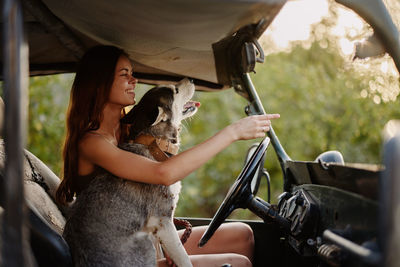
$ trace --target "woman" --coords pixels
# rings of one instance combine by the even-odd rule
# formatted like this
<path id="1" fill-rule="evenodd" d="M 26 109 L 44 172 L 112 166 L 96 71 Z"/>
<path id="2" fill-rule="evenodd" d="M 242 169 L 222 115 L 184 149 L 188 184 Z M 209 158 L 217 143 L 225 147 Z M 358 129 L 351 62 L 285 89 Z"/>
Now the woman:
<path id="1" fill-rule="evenodd" d="M 154 184 L 170 185 L 182 179 L 205 163 L 215 155 L 236 140 L 251 139 L 265 136 L 265 132 L 269 130 L 270 119 L 279 118 L 278 114 L 254 116 L 242 119 L 228 126 L 206 141 L 163 162 L 156 162 L 144 157 L 119 149 L 117 145 L 121 136 L 120 118 L 124 107 L 135 103 L 135 96 L 134 89 L 137 81 L 132 75 L 133 69 L 128 57 L 122 50 L 112 46 L 98 46 L 89 50 L 82 59 L 78 67 L 72 89 L 67 118 L 67 134 L 63 152 L 64 162 L 64 175 L 56 196 L 58 202 L 65 205 L 73 200 L 75 194 L 78 198 L 80 193 L 97 173 L 100 167 L 123 179 Z M 215 234 L 214 238 L 203 248 L 198 248 L 197 243 L 205 229 L 201 227 L 194 229 L 185 246 L 194 266 L 220 266 L 224 263 L 230 263 L 236 266 L 251 266 L 254 243 L 252 230 L 246 225 L 241 223 L 223 224 Z M 159 260 L 159 266 L 165 265 L 165 260 Z"/>

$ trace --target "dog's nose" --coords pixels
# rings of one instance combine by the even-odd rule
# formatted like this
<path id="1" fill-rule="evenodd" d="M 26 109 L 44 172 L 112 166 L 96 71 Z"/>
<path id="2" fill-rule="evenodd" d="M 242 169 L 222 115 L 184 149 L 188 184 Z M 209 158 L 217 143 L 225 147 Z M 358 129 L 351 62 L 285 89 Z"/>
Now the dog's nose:
<path id="1" fill-rule="evenodd" d="M 189 82 L 193 84 L 194 82 L 194 80 L 190 78 L 189 77 Z"/>

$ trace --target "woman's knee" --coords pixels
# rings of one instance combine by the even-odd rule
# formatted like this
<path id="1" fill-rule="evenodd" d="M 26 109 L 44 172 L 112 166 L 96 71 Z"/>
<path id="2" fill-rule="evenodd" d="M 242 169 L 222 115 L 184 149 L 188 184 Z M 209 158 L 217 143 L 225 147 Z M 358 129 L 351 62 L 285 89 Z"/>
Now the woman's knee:
<path id="1" fill-rule="evenodd" d="M 252 229 L 249 225 L 242 223 L 238 222 L 231 226 L 235 228 L 232 232 L 235 233 L 235 240 L 231 244 L 235 244 L 236 248 L 234 251 L 247 257 L 245 258 L 251 261 L 250 262 L 253 260 L 254 252 L 255 241 L 254 240 L 254 235 Z"/>
<path id="2" fill-rule="evenodd" d="M 236 228 L 235 231 L 237 233 L 236 237 L 241 240 L 236 240 L 240 243 L 247 247 L 249 246 L 252 247 L 254 246 L 254 236 L 252 228 L 248 225 L 244 223 L 238 222 L 237 223 L 233 223 L 235 228 Z"/>

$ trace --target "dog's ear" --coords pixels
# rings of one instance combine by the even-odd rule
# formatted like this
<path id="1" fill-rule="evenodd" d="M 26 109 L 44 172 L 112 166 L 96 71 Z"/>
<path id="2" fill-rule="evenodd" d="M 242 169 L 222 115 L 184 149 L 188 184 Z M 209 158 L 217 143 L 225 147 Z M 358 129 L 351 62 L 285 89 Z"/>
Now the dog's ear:
<path id="1" fill-rule="evenodd" d="M 162 121 L 166 121 L 168 118 L 168 116 L 162 107 L 158 106 L 158 115 L 156 119 L 152 125 L 150 126 L 153 126 L 157 124 Z"/>

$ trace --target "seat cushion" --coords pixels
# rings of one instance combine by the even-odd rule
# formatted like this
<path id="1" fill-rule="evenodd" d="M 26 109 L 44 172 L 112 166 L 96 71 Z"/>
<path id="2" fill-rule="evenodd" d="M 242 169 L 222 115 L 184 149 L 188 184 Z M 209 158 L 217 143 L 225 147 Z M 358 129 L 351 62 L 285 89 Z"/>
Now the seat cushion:
<path id="1" fill-rule="evenodd" d="M 67 208 L 57 206 L 55 200 L 55 193 L 60 182 L 60 180 L 44 163 L 31 153 L 25 149 L 24 158 L 24 184 L 25 196 L 28 206 L 33 207 L 39 214 L 57 233 L 62 234 L 66 221 L 63 212 L 67 212 Z M 0 139 L 0 170 L 3 174 L 5 160 L 4 145 L 4 141 Z"/>

